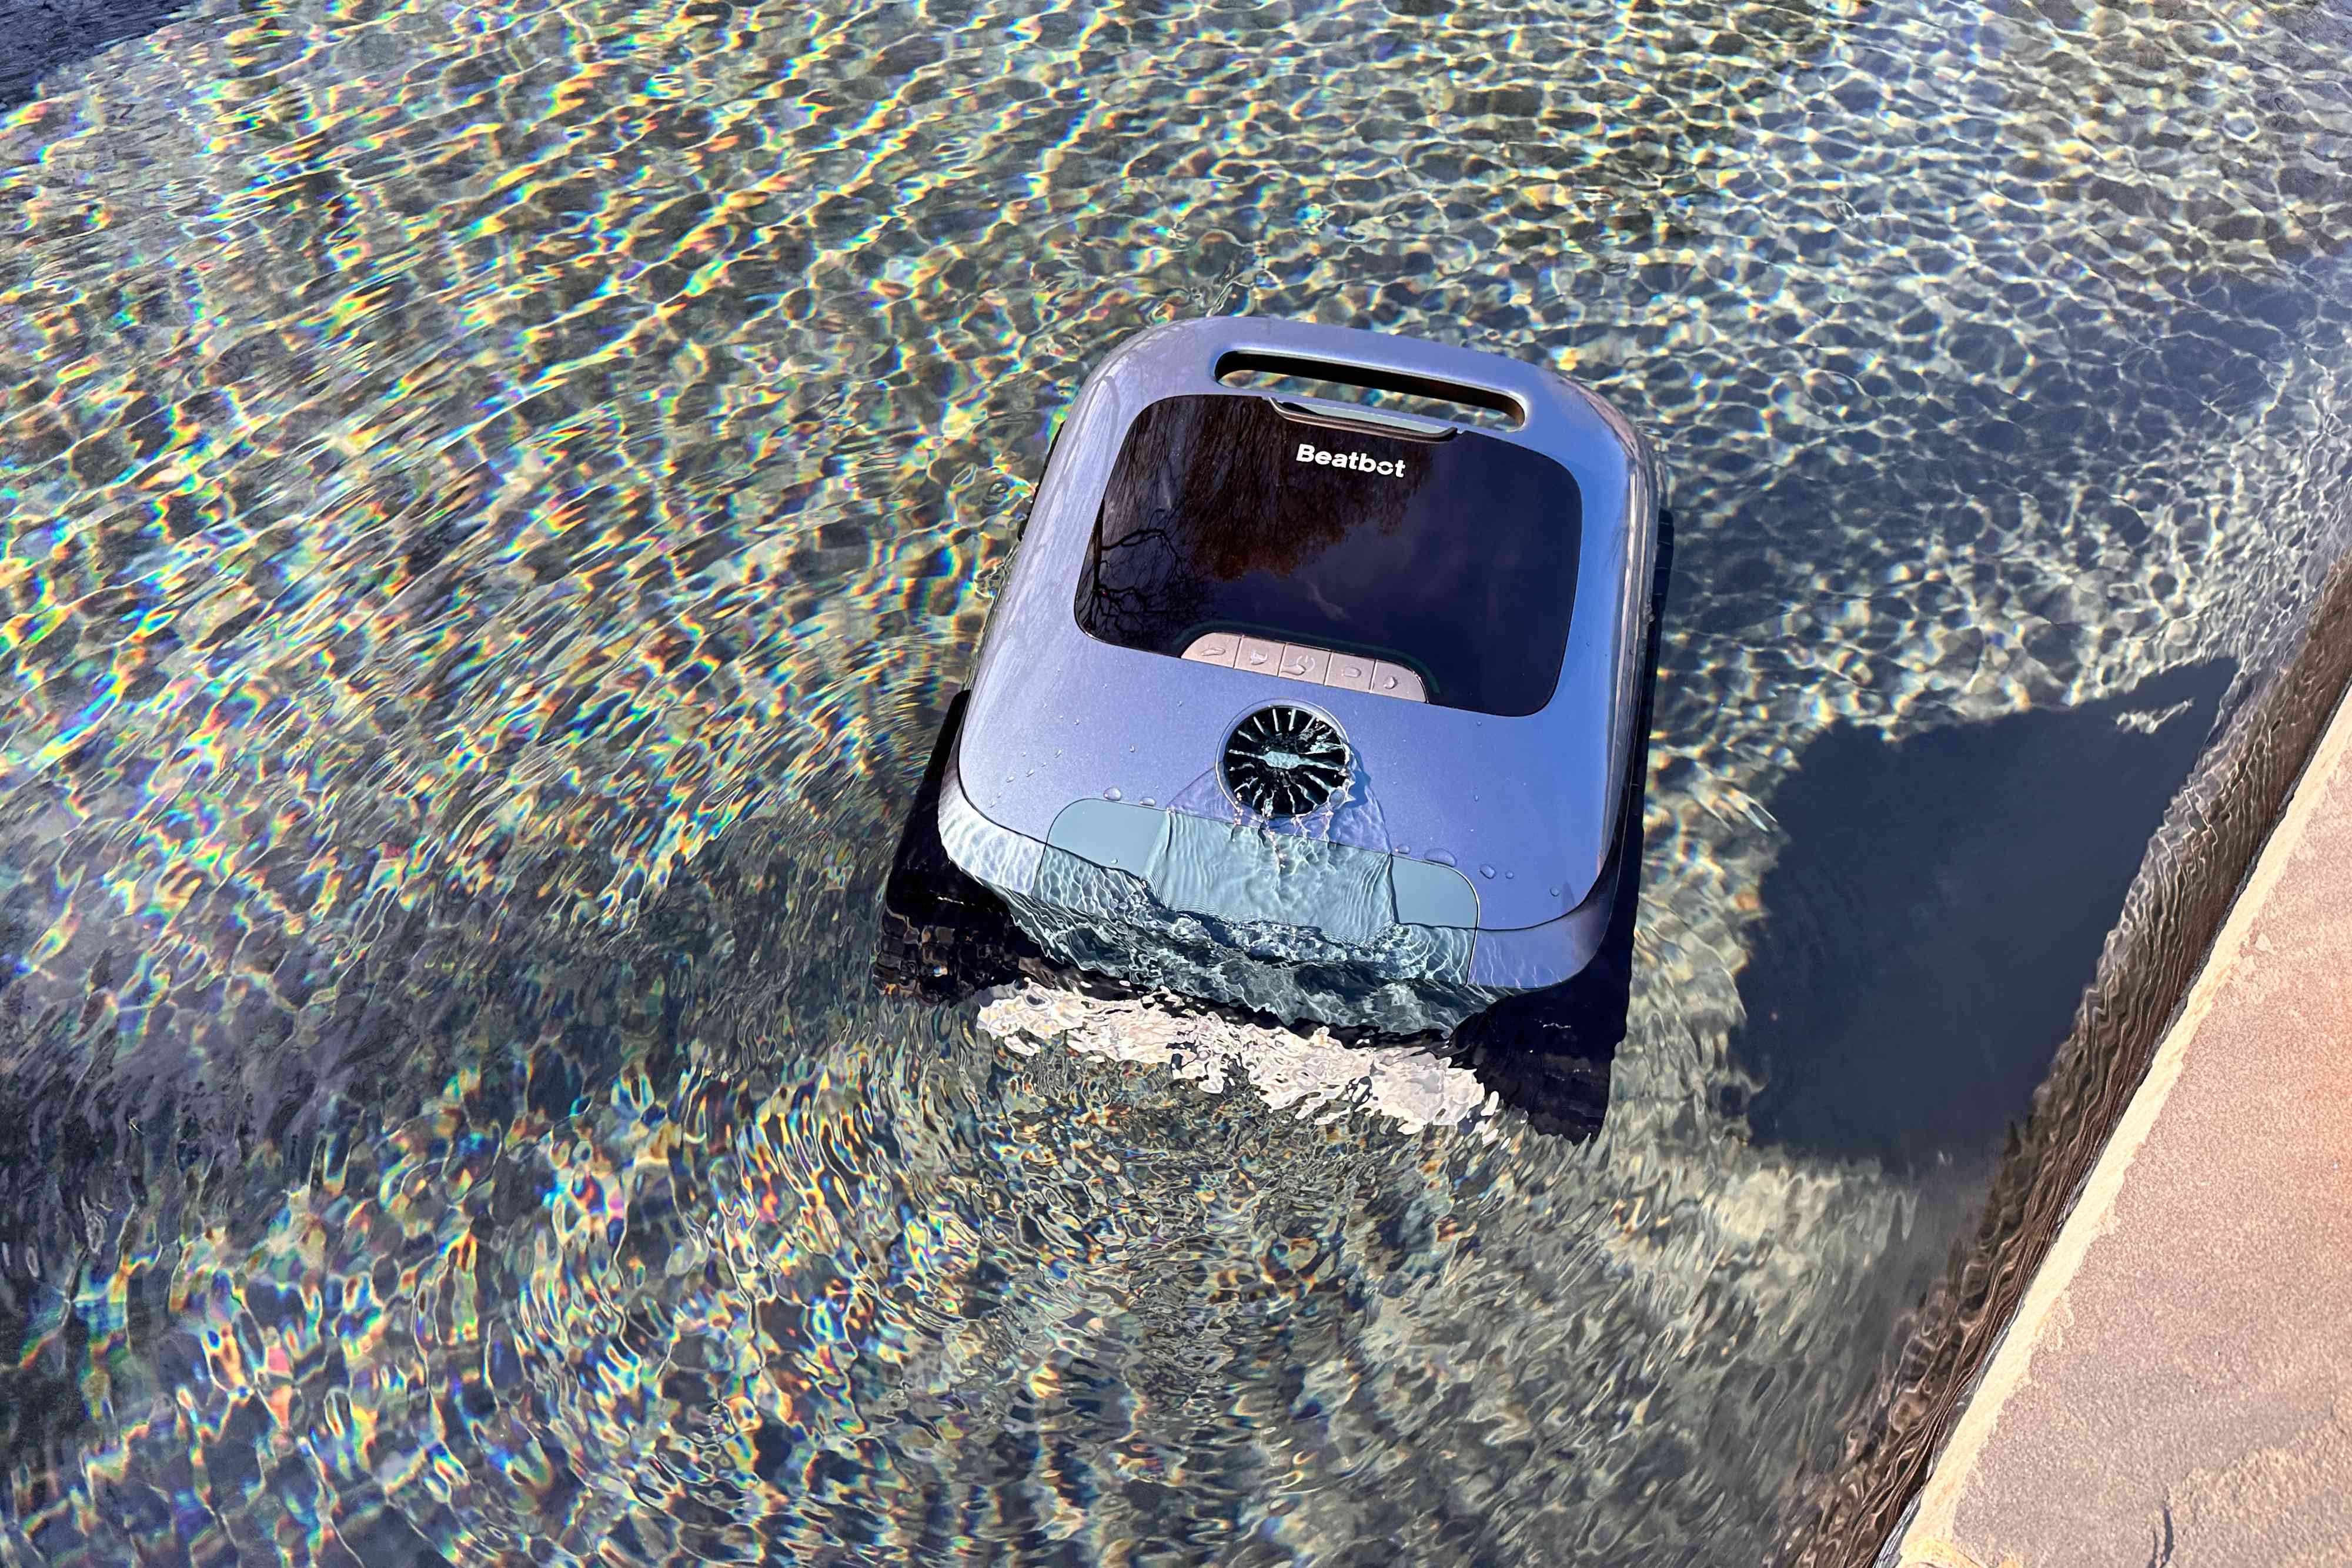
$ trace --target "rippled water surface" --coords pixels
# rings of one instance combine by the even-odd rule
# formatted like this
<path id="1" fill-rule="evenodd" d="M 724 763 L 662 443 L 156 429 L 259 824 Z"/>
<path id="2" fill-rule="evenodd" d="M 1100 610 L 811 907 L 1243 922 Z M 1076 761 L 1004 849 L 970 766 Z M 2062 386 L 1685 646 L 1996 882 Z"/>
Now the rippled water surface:
<path id="1" fill-rule="evenodd" d="M 2319 5 L 478 5 L 205 0 L 158 32 L 51 75 L 0 132 L 0 1112 L 18 1133 L 0 1182 L 0 1556 L 11 1562 L 1749 1563 L 1768 1555 L 1982 1188 L 1988 1161 L 2060 1034 L 2168 797 L 2293 643 L 2317 576 L 2345 547 L 2352 12 Z M 1544 360 L 1594 383 L 1661 437 L 1681 527 L 1658 712 L 1634 1010 L 1603 1135 L 1564 1144 L 1420 1064 L 1127 1006 L 1029 995 L 942 1009 L 882 999 L 866 980 L 889 841 L 999 580 L 1052 417 L 1101 353 L 1153 320 L 1242 310 L 1388 328 Z"/>

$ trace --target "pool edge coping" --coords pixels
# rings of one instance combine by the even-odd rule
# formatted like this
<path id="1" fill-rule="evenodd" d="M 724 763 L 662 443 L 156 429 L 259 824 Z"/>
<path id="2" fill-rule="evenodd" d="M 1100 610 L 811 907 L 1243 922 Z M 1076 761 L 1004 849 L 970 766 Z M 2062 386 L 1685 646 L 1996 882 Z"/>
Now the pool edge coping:
<path id="1" fill-rule="evenodd" d="M 1874 1383 L 1850 1406 L 1836 1458 L 1814 1464 L 1798 1479 L 1778 1559 L 1796 1568 L 1897 1568 L 1896 1549 L 1919 1516 L 1929 1482 L 2007 1339 L 2018 1311 L 2221 938 L 2342 707 L 2352 703 L 2352 554 L 2325 571 L 2292 652 L 2226 727 L 2199 799 L 2174 802 L 2204 835 L 2168 883 L 2137 883 L 2030 1118 L 2014 1130 L 1972 1230 L 1958 1238 L 1943 1274 L 1917 1302 Z M 2045 1099 L 2071 1080 L 2083 1100 L 2064 1120 L 2045 1115 Z M 1908 1568 L 1987 1568 L 1968 1558 L 1927 1556 Z M 2130 1004 L 2136 988 L 2153 1004 L 2137 1023 Z"/>
<path id="2" fill-rule="evenodd" d="M 2168 1106 L 2209 1016 L 2233 983 L 2280 883 L 2305 847 L 2313 823 L 2324 811 L 2352 811 L 2352 693 L 2342 693 L 2185 998 L 2168 1025 L 2145 1074 L 2077 1193 L 2053 1243 L 2036 1265 L 2017 1309 L 2000 1333 L 1883 1560 L 1907 1568 L 1983 1568 L 1961 1540 L 1957 1514 L 2013 1397 L 2032 1381 L 2034 1356 L 2044 1345 L 2095 1244 L 2118 1228 L 2116 1203 Z M 2352 869 L 2339 877 L 2352 886 Z"/>

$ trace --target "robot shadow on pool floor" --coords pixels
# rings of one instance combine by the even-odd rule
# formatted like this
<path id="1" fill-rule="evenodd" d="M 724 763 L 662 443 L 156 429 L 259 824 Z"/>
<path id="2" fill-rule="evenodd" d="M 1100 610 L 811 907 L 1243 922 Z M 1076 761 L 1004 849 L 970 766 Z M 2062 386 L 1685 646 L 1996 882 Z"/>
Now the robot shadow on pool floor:
<path id="1" fill-rule="evenodd" d="M 1449 1033 L 1397 1037 L 1360 1028 L 1333 1027 L 1332 1035 L 1349 1044 L 1412 1044 L 1474 1072 L 1482 1084 L 1546 1134 L 1585 1140 L 1599 1133 L 1607 1110 L 1614 1056 L 1626 1033 L 1642 861 L 1647 756 L 1664 607 L 1674 549 L 1672 518 L 1661 516 L 1640 707 L 1633 733 L 1644 742 L 1636 747 L 1616 831 L 1616 895 L 1605 937 L 1591 961 L 1572 978 L 1555 987 L 1507 998 L 1467 1019 Z M 1102 998 L 1135 998 L 1137 988 L 1052 960 L 1018 926 L 1002 899 L 952 863 L 937 832 L 938 799 L 966 705 L 965 693 L 956 694 L 942 724 L 885 883 L 875 981 L 885 993 L 949 1006 L 986 988 L 1024 980 Z M 1272 1028 L 1286 1027 L 1282 1020 L 1216 1002 L 1187 998 L 1186 1008 Z"/>

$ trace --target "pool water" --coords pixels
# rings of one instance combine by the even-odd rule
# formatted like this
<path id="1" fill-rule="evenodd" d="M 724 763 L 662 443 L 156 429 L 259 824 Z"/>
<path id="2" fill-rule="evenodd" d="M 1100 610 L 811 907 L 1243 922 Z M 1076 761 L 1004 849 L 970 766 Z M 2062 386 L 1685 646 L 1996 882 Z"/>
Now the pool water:
<path id="1" fill-rule="evenodd" d="M 2316 581 L 2347 549 L 2352 9 L 2291 5 L 1374 4 L 493 5 L 202 0 L 152 33 L 50 74 L 0 130 L 0 1110 L 20 1132 L 0 1177 L 0 1557 L 9 1562 L 1751 1563 L 1772 1554 L 1969 1215 L 2133 884 L 2196 852 L 2197 822 L 2166 805 L 2294 646 Z M 1139 1006 L 1026 994 L 940 1009 L 881 998 L 866 978 L 891 839 L 1003 574 L 1051 423 L 1092 362 L 1152 321 L 1239 311 L 1376 327 L 1543 360 L 1593 384 L 1660 439 L 1680 526 L 1661 678 L 1633 1019 L 1600 1138 L 1551 1139 L 1437 1067 Z"/>

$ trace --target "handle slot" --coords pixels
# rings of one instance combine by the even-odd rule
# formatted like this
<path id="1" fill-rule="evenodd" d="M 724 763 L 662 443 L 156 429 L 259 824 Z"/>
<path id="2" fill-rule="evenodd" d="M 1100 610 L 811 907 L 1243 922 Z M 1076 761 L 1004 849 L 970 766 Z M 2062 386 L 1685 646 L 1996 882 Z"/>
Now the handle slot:
<path id="1" fill-rule="evenodd" d="M 1515 397 L 1491 388 L 1361 364 L 1255 350 L 1234 350 L 1218 357 L 1213 373 L 1220 384 L 1414 413 L 1454 423 L 1516 430 L 1526 423 L 1527 410 Z"/>

